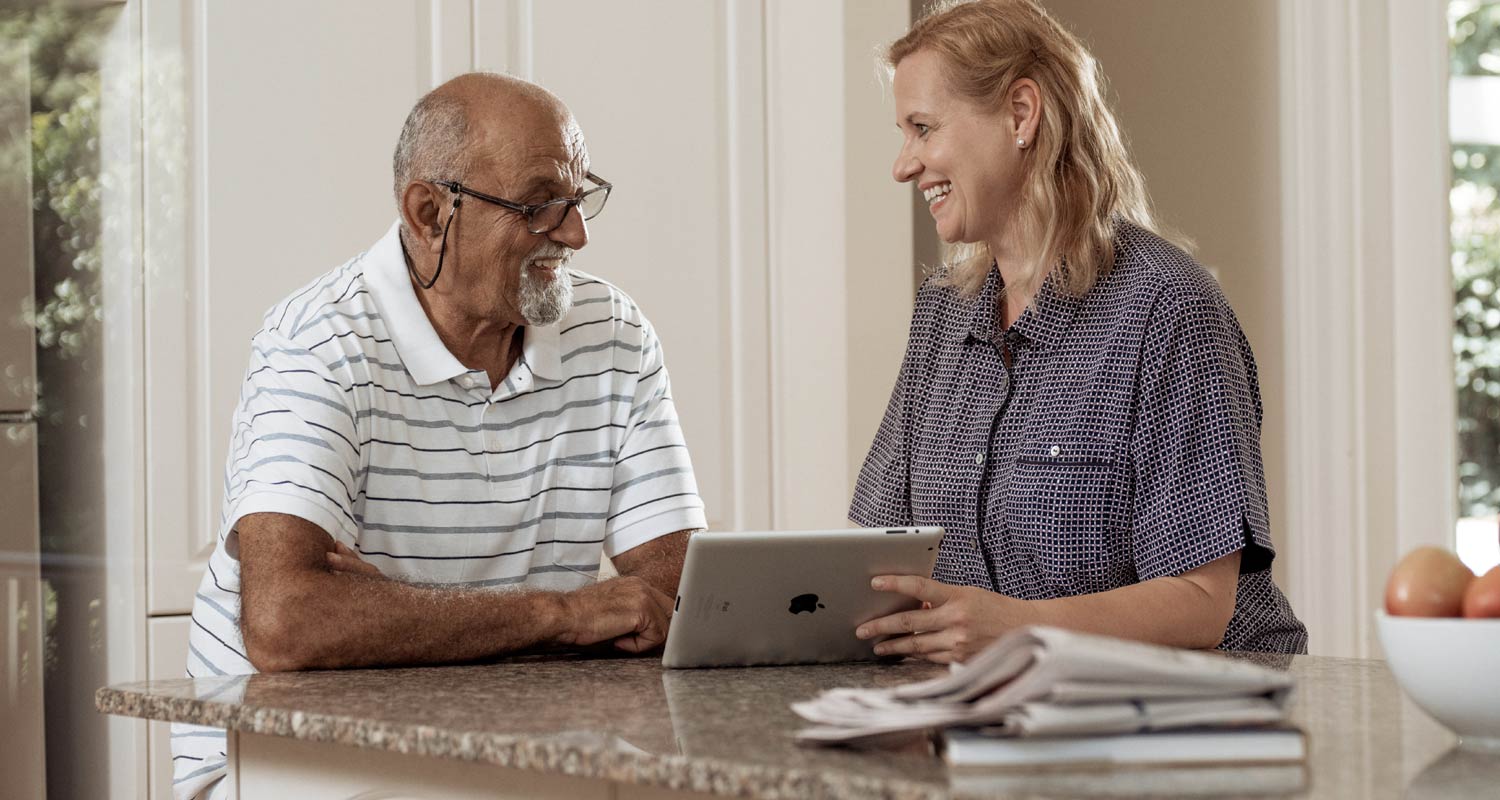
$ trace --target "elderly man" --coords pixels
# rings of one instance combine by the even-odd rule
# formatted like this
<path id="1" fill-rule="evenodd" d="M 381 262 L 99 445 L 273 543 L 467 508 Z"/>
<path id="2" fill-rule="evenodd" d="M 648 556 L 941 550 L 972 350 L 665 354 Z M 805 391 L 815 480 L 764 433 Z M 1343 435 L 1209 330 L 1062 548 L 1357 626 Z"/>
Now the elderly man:
<path id="1" fill-rule="evenodd" d="M 256 337 L 233 428 L 220 538 L 193 608 L 188 675 L 197 676 L 288 670 L 464 662 L 529 648 L 601 645 L 638 653 L 663 644 L 689 531 L 705 527 L 704 513 L 670 395 L 661 346 L 652 327 L 629 297 L 608 283 L 568 269 L 570 255 L 588 242 L 585 221 L 602 210 L 610 185 L 591 172 L 582 134 L 564 104 L 537 86 L 499 75 L 470 73 L 425 95 L 407 118 L 393 159 L 399 221 L 366 252 L 308 285 L 271 310 Z M 223 790 L 224 732 L 179 725 L 173 732 L 177 797 L 216 796 Z M 610 556 L 622 577 L 597 582 L 601 554 Z"/>

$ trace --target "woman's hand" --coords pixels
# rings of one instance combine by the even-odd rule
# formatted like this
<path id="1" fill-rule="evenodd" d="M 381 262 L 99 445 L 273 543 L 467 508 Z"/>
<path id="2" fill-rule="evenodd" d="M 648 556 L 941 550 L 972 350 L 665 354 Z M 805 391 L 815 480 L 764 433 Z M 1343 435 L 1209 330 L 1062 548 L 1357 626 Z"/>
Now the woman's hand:
<path id="1" fill-rule="evenodd" d="M 859 626 L 856 631 L 857 638 L 868 639 L 886 635 L 897 635 L 874 646 L 877 655 L 908 655 L 939 663 L 964 662 L 1008 630 L 1034 622 L 1034 613 L 1027 602 L 974 587 L 950 585 L 910 575 L 888 575 L 872 578 L 872 588 L 907 595 L 923 602 L 923 609 L 902 612 L 873 620 Z"/>

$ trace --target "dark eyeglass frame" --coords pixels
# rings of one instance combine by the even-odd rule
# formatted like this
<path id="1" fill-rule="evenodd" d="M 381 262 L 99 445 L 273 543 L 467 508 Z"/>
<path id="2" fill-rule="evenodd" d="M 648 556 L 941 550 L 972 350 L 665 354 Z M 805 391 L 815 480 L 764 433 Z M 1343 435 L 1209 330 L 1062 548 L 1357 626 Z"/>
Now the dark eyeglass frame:
<path id="1" fill-rule="evenodd" d="M 411 266 L 411 272 L 423 289 L 431 289 L 441 272 L 446 250 L 446 241 L 453 219 L 462 203 L 462 196 L 466 195 L 498 206 L 526 217 L 528 232 L 534 235 L 542 235 L 554 231 L 564 223 L 573 207 L 578 207 L 582 216 L 582 205 L 588 197 L 604 191 L 604 198 L 597 211 L 581 218 L 586 221 L 596 217 L 603 209 L 614 185 L 591 172 L 587 172 L 585 177 L 597 185 L 572 197 L 555 199 L 539 204 L 523 204 L 479 192 L 464 186 L 461 182 L 435 180 L 431 182 L 454 193 L 454 199 L 445 224 L 438 265 L 431 279 L 424 281 L 415 273 L 415 267 Z M 559 205 L 565 206 L 557 222 L 549 227 L 538 229 L 535 223 L 535 217 L 540 211 Z"/>
<path id="2" fill-rule="evenodd" d="M 455 193 L 469 196 L 501 207 L 525 216 L 528 224 L 528 232 L 537 235 L 549 233 L 562 225 L 567 217 L 567 211 L 572 208 L 565 209 L 556 224 L 546 228 L 538 228 L 535 223 L 536 215 L 547 208 L 562 205 L 573 207 L 582 205 L 586 198 L 599 192 L 604 192 L 604 201 L 597 212 L 583 219 L 591 219 L 602 211 L 613 185 L 589 171 L 585 176 L 597 186 L 582 192 L 573 197 L 555 199 L 539 204 L 523 204 L 497 197 L 473 190 L 456 181 L 433 181 L 434 184 L 441 186 Z"/>

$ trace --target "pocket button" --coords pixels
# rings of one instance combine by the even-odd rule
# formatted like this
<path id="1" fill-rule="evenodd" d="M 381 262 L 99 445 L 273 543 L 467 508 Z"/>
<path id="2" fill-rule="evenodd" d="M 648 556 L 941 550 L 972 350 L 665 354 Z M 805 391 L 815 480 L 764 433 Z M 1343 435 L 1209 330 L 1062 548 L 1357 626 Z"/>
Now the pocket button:
<path id="1" fill-rule="evenodd" d="M 1061 455 L 1061 448 L 1057 445 L 1052 445 L 1049 452 L 1051 456 L 1055 457 Z"/>

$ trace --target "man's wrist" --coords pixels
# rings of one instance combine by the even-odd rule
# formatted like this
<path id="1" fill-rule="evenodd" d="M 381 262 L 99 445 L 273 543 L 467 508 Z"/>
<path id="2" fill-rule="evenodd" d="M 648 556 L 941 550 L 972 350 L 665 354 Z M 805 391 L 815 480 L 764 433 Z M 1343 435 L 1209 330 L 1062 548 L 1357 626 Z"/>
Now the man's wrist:
<path id="1" fill-rule="evenodd" d="M 543 592 L 536 595 L 538 601 L 536 610 L 541 624 L 542 642 L 549 646 L 568 646 L 574 644 L 577 638 L 575 621 L 577 617 L 577 600 L 573 592 Z"/>

